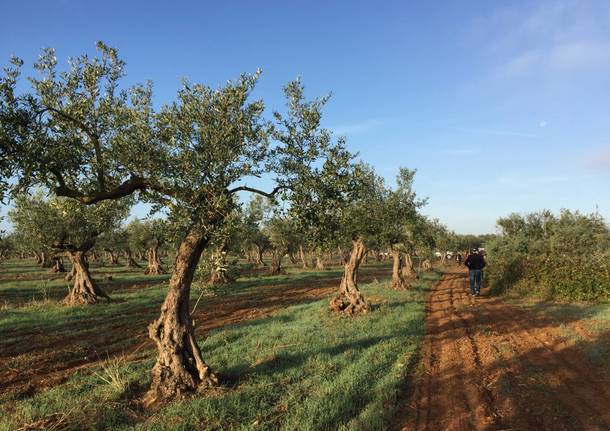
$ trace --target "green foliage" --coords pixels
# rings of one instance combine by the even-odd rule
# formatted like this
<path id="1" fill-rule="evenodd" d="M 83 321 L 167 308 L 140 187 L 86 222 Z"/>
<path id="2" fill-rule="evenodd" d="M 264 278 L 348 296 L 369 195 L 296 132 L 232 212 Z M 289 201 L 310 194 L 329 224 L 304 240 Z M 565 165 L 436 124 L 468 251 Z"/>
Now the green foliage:
<path id="1" fill-rule="evenodd" d="M 544 296 L 578 300 L 606 300 L 610 298 L 610 230 L 601 217 L 597 214 L 585 215 L 563 209 L 557 217 L 547 210 L 523 216 L 516 214 L 497 220 L 503 235 L 489 242 L 486 248 L 488 255 L 489 267 L 488 272 L 490 285 L 493 291 L 500 292 L 510 290 Z"/>
<path id="2" fill-rule="evenodd" d="M 311 202 L 311 188 L 330 196 L 336 194 L 348 177 L 351 158 L 343 140 L 334 143 L 329 132 L 321 127 L 322 109 L 328 97 L 305 101 L 303 84 L 297 79 L 284 87 L 288 109 L 285 115 L 275 112 L 271 122 L 263 118 L 264 105 L 261 100 L 249 101 L 260 73 L 245 74 L 217 89 L 184 80 L 174 101 L 156 109 L 152 105 L 152 83 L 125 88 L 120 85 L 125 72 L 125 63 L 119 58 L 117 50 L 99 42 L 97 57 L 80 56 L 70 61 L 67 70 L 59 70 L 53 49 L 45 49 L 34 67 L 40 76 L 30 78 L 31 88 L 19 94 L 16 89 L 22 62 L 17 59 L 1 78 L 0 113 L 3 119 L 2 140 L 12 150 L 10 170 L 20 177 L 12 191 L 21 191 L 40 184 L 58 195 L 68 197 L 89 205 L 130 195 L 153 205 L 153 211 L 163 210 L 177 231 L 195 230 L 208 237 L 225 222 L 236 206 L 235 193 L 254 192 L 273 198 L 279 193 L 298 212 L 311 216 L 316 210 L 298 210 Z M 272 177 L 277 186 L 268 193 L 245 185 L 244 180 L 265 175 Z"/>
<path id="3" fill-rule="evenodd" d="M 380 222 L 381 223 L 378 242 L 380 246 L 397 246 L 405 251 L 411 252 L 414 234 L 417 229 L 418 210 L 426 204 L 426 199 L 417 199 L 417 195 L 413 188 L 413 183 L 416 171 L 405 168 L 400 168 L 397 178 L 397 185 L 395 190 L 388 190 L 385 197 Z"/>
<path id="4" fill-rule="evenodd" d="M 73 251 L 78 250 L 87 251 L 93 246 L 97 237 L 101 234 L 116 228 L 129 212 L 130 202 L 124 199 L 117 201 L 107 201 L 92 207 L 84 205 L 73 199 L 58 197 L 45 198 L 42 193 L 38 192 L 32 196 L 21 194 L 16 197 L 13 209 L 8 213 L 18 238 L 33 248 L 46 250 L 51 249 Z"/>
<path id="5" fill-rule="evenodd" d="M 270 206 L 269 200 L 261 195 L 254 195 L 240 215 L 240 219 L 239 224 L 236 230 L 241 240 L 242 249 L 246 251 L 255 248 L 264 251 L 271 245 L 268 236 L 262 230 L 262 225 Z"/>
<path id="6" fill-rule="evenodd" d="M 328 249 L 340 242 L 341 212 L 350 200 L 350 195 L 356 188 L 353 161 L 354 155 L 347 150 L 345 139 L 341 138 L 334 141 L 331 132 L 321 126 L 322 110 L 329 98 L 328 96 L 308 101 L 304 100 L 304 88 L 300 81 L 296 80 L 283 88 L 287 101 L 287 112 L 284 116 L 275 111 L 276 126 L 272 129 L 272 136 L 280 145 L 272 150 L 273 157 L 278 159 L 278 187 L 282 188 L 281 197 L 291 203 L 287 214 L 294 222 L 301 233 L 307 247 L 313 249 Z"/>

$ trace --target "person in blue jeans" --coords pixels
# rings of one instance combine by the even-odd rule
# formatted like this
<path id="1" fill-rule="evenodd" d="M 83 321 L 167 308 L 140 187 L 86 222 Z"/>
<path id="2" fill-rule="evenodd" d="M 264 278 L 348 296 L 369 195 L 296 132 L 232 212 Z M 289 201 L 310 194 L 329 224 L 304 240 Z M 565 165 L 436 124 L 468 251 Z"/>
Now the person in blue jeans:
<path id="1" fill-rule="evenodd" d="M 482 270 L 486 265 L 484 258 L 475 247 L 466 259 L 464 263 L 469 269 L 470 283 L 470 291 L 471 295 L 476 296 L 480 293 L 481 286 Z"/>

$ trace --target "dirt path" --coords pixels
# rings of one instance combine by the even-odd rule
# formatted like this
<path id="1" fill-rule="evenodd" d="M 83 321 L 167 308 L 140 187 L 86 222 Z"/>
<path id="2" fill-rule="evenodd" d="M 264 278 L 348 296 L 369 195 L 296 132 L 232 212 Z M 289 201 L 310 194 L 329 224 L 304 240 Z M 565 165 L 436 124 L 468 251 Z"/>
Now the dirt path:
<path id="1" fill-rule="evenodd" d="M 580 340 L 577 344 L 565 337 L 566 326 L 578 328 L 578 322 L 556 322 L 484 294 L 473 301 L 468 294 L 467 273 L 458 268 L 447 274 L 428 296 L 427 307 L 426 336 L 423 347 L 423 369 L 412 378 L 414 392 L 399 413 L 393 428 L 402 430 L 610 430 L 610 378 L 607 371 L 589 361 L 584 352 L 596 348 L 607 348 L 610 339 L 608 327 L 596 337 L 579 328 Z"/>

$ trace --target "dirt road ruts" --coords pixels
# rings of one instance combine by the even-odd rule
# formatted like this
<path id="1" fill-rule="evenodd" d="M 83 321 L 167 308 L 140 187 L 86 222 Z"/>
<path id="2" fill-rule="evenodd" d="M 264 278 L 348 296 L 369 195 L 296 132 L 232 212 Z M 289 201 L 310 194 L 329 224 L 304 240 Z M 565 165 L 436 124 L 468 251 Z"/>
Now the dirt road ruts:
<path id="1" fill-rule="evenodd" d="M 549 318 L 483 294 L 473 300 L 469 295 L 467 273 L 461 269 L 455 268 L 445 273 L 440 283 L 434 287 L 427 299 L 426 335 L 422 349 L 422 366 L 411 377 L 412 395 L 401 404 L 393 429 L 404 430 L 610 430 L 610 379 L 606 369 L 587 358 L 586 351 L 609 351 L 610 327 L 594 335 L 578 329 L 578 322 L 565 320 L 560 323 Z M 573 325 L 580 334 L 577 344 L 565 334 Z"/>

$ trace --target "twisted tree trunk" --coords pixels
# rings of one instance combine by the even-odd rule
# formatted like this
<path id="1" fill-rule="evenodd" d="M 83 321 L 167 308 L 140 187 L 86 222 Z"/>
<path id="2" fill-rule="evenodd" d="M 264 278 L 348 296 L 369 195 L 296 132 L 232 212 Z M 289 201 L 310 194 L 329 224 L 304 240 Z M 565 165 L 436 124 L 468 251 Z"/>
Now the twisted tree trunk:
<path id="1" fill-rule="evenodd" d="M 74 274 L 72 278 L 73 282 L 73 286 L 68 295 L 63 302 L 68 305 L 83 305 L 97 303 L 102 297 L 110 301 L 110 297 L 93 280 L 89 271 L 89 266 L 85 257 L 85 251 L 78 250 L 76 251 L 69 251 L 68 254 L 73 266 L 73 270 Z"/>
<path id="2" fill-rule="evenodd" d="M 421 263 L 421 270 L 425 272 L 431 270 L 432 266 L 429 260 L 427 259 L 426 259 L 422 262 Z"/>
<path id="3" fill-rule="evenodd" d="M 141 268 L 141 267 L 133 257 L 133 256 L 132 252 L 130 248 L 126 249 L 125 254 L 127 262 L 127 268 Z"/>
<path id="4" fill-rule="evenodd" d="M 403 279 L 404 278 L 408 280 L 414 278 L 418 275 L 417 274 L 413 266 L 413 261 L 410 253 L 406 253 L 404 256 L 404 264 L 402 268 Z"/>
<path id="5" fill-rule="evenodd" d="M 40 255 L 41 260 L 40 265 L 44 268 L 49 268 L 53 267 L 54 263 L 52 259 L 49 259 L 48 253 L 44 252 L 41 252 Z"/>
<path id="6" fill-rule="evenodd" d="M 176 258 L 173 272 L 169 284 L 169 290 L 161 309 L 160 317 L 149 325 L 149 336 L 156 344 L 158 351 L 157 361 L 152 370 L 152 382 L 148 397 L 150 401 L 178 398 L 199 388 L 218 386 L 218 379 L 208 366 L 203 360 L 200 349 L 194 337 L 194 324 L 191 319 L 189 304 L 190 288 L 201 254 L 209 242 L 209 238 L 204 236 L 200 229 L 192 228 L 187 234 L 180 245 Z"/>
<path id="7" fill-rule="evenodd" d="M 272 260 L 269 275 L 280 275 L 283 271 L 281 266 L 283 257 L 286 253 L 286 251 L 282 249 L 283 250 L 277 249 L 273 249 L 271 256 Z"/>
<path id="8" fill-rule="evenodd" d="M 325 264 L 323 260 L 320 256 L 317 256 L 316 259 L 316 269 L 319 270 L 326 270 L 326 268 Z"/>
<path id="9" fill-rule="evenodd" d="M 393 259 L 392 276 L 392 280 L 391 284 L 392 288 L 397 289 L 403 289 L 408 287 L 408 283 L 406 281 L 403 276 L 403 262 L 402 255 L 400 251 L 393 248 L 392 247 L 391 252 Z"/>
<path id="10" fill-rule="evenodd" d="M 54 273 L 61 273 L 66 272 L 64 266 L 63 262 L 63 258 L 60 256 L 55 256 L 52 258 L 53 264 L 50 271 Z"/>
<path id="11" fill-rule="evenodd" d="M 344 266 L 344 274 L 342 278 L 338 294 L 330 303 L 331 310 L 340 313 L 351 315 L 359 313 L 365 313 L 370 311 L 370 306 L 358 289 L 357 284 L 357 276 L 359 266 L 367 252 L 365 245 L 361 237 L 352 241 L 353 245 L 349 261 Z"/>
<path id="12" fill-rule="evenodd" d="M 72 268 L 71 268 L 70 272 L 67 272 L 64 278 L 65 281 L 71 281 L 73 280 L 75 275 L 76 275 L 76 269 L 75 265 L 72 264 Z"/>
<path id="13" fill-rule="evenodd" d="M 303 269 L 308 269 L 309 267 L 304 249 L 302 245 L 300 246 L 299 247 L 299 256 L 301 260 Z"/>
<path id="14" fill-rule="evenodd" d="M 260 266 L 267 266 L 265 262 L 264 262 L 262 258 L 263 258 L 264 249 L 262 247 L 255 245 L 256 251 L 256 264 Z"/>
<path id="15" fill-rule="evenodd" d="M 153 247 L 149 248 L 147 252 L 148 261 L 148 265 L 145 270 L 144 274 L 149 275 L 157 275 L 166 273 L 162 267 L 158 252 L 160 244 L 156 243 Z"/>
<path id="16" fill-rule="evenodd" d="M 111 250 L 110 249 L 106 249 L 107 254 L 108 262 L 110 265 L 118 265 L 119 263 L 119 253 Z"/>

